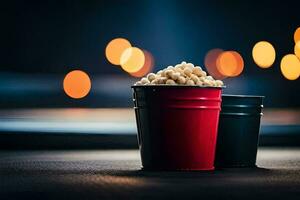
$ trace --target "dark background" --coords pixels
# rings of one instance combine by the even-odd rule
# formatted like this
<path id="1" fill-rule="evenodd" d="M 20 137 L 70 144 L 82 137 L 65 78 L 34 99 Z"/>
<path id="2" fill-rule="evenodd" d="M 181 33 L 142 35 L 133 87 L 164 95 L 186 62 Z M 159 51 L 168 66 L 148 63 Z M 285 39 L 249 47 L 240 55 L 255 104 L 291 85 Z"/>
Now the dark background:
<path id="1" fill-rule="evenodd" d="M 227 87 L 224 92 L 232 94 L 253 94 L 266 96 L 260 134 L 260 146 L 299 146 L 300 139 L 300 98 L 299 79 L 295 81 L 288 81 L 281 75 L 279 64 L 283 55 L 294 52 L 293 33 L 300 24 L 300 1 L 218 1 L 214 0 L 198 1 L 150 1 L 119 1 L 111 0 L 53 1 L 11 0 L 1 2 L 0 20 L 0 149 L 5 150 L 0 152 L 0 199 L 102 199 L 187 199 L 191 197 L 201 199 L 299 199 L 300 189 L 300 165 L 299 148 L 273 147 L 259 147 L 257 163 L 258 168 L 244 168 L 217 170 L 213 172 L 155 172 L 142 170 L 138 152 L 133 150 L 107 151 L 98 150 L 92 151 L 85 149 L 137 148 L 135 119 L 133 109 L 102 109 L 102 107 L 132 107 L 131 91 L 130 87 L 137 79 L 131 77 L 119 68 L 108 63 L 104 55 L 105 46 L 112 39 L 118 37 L 127 38 L 134 45 L 147 50 L 153 54 L 156 63 L 155 71 L 183 60 L 202 65 L 205 54 L 212 48 L 222 48 L 226 50 L 237 50 L 243 57 L 246 64 L 242 76 L 225 80 Z M 73 69 L 82 69 L 90 75 L 92 82 L 92 89 L 89 95 L 82 99 L 71 99 L 63 92 L 62 83 L 64 76 Z M 274 65 L 268 69 L 262 69 L 256 66 L 251 57 L 252 46 L 259 40 L 267 40 L 274 45 L 277 55 Z M 24 149 L 42 149 L 45 151 L 24 151 Z M 72 152 L 64 149 L 78 149 Z M 56 149 L 48 152 L 44 149 Z"/>
<path id="2" fill-rule="evenodd" d="M 153 54 L 155 61 L 155 71 L 184 60 L 197 64 L 203 65 L 204 56 L 211 48 L 221 48 L 225 50 L 236 50 L 243 56 L 245 64 L 244 73 L 239 77 L 224 80 L 227 86 L 225 93 L 242 94 L 254 94 L 266 96 L 265 105 L 269 107 L 300 107 L 299 85 L 300 80 L 290 81 L 284 78 L 280 71 L 280 60 L 285 54 L 293 53 L 294 44 L 293 35 L 296 28 L 300 26 L 299 3 L 295 1 L 184 1 L 68 1 L 20 1 L 3 1 L 1 15 L 1 37 L 0 88 L 2 95 L 0 106 L 4 108 L 12 107 L 132 107 L 130 85 L 136 81 L 118 67 L 111 65 L 105 58 L 104 51 L 107 43 L 114 38 L 119 37 L 127 38 L 133 45 L 148 50 Z M 62 81 L 65 74 L 74 69 L 80 69 L 86 71 L 91 77 L 93 86 L 91 92 L 87 97 L 80 100 L 72 100 L 65 95 L 62 89 Z M 256 66 L 251 55 L 252 48 L 257 41 L 266 40 L 272 43 L 276 50 L 276 61 L 270 69 L 262 69 Z"/>

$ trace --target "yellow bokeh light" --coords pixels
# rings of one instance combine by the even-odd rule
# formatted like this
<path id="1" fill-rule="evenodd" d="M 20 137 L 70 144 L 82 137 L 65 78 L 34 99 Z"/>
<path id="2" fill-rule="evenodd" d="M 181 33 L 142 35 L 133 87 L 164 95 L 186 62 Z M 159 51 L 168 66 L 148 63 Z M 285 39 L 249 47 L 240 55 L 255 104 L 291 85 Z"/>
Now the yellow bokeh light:
<path id="1" fill-rule="evenodd" d="M 295 55 L 300 59 L 300 40 L 295 44 L 294 51 Z"/>
<path id="2" fill-rule="evenodd" d="M 80 70 L 73 70 L 66 75 L 63 81 L 63 88 L 65 92 L 69 97 L 77 99 L 85 97 L 89 92 L 91 88 L 91 82 L 89 76 L 84 72 Z"/>
<path id="3" fill-rule="evenodd" d="M 300 62 L 296 55 L 292 54 L 288 54 L 282 58 L 280 66 L 281 70 L 282 73 L 285 78 L 289 80 L 296 80 L 300 75 Z"/>
<path id="4" fill-rule="evenodd" d="M 266 41 L 261 41 L 257 43 L 256 43 L 252 50 L 252 56 L 254 61 L 259 67 L 263 68 L 267 68 L 271 67 L 275 60 L 276 54 L 275 50 L 272 44 Z"/>
<path id="5" fill-rule="evenodd" d="M 298 27 L 295 32 L 294 35 L 294 40 L 296 44 L 299 40 L 300 42 L 300 27 Z"/>
<path id="6" fill-rule="evenodd" d="M 129 41 L 123 38 L 116 38 L 109 42 L 107 46 L 106 45 L 105 53 L 107 60 L 111 63 L 115 65 L 120 65 L 120 61 L 122 53 L 128 48 L 132 46 L 131 45 Z"/>
<path id="7" fill-rule="evenodd" d="M 138 77 L 142 77 L 144 76 L 153 70 L 154 64 L 154 59 L 151 53 L 145 50 L 143 50 L 143 52 L 145 56 L 145 60 L 144 64 L 142 68 L 136 72 L 130 73 L 131 76 Z"/>
<path id="8" fill-rule="evenodd" d="M 130 47 L 123 51 L 123 52 L 121 56 L 120 64 L 123 70 L 129 73 L 133 73 L 138 71 L 144 66 L 145 60 L 145 56 L 143 52 L 143 51 L 136 47 Z"/>

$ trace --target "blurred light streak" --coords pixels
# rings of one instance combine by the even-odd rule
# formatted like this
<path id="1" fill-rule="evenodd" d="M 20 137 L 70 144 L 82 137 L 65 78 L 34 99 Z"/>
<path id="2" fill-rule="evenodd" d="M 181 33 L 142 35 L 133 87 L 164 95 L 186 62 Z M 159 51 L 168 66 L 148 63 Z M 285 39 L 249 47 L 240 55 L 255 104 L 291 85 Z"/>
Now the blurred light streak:
<path id="1" fill-rule="evenodd" d="M 136 134 L 137 128 L 136 130 L 135 115 L 133 109 L 127 108 L 120 109 L 86 108 L 62 108 L 54 109 L 37 108 L 33 109 L 8 109 L 0 110 L 0 131 L 8 133 L 12 132 L 29 133 L 58 133 L 56 134 L 65 133 L 79 133 L 102 134 Z M 300 126 L 300 108 L 286 108 L 274 109 L 266 108 L 264 111 L 264 116 L 262 119 L 262 127 L 274 125 L 278 127 L 287 125 Z M 229 79 L 233 81 L 237 79 Z"/>

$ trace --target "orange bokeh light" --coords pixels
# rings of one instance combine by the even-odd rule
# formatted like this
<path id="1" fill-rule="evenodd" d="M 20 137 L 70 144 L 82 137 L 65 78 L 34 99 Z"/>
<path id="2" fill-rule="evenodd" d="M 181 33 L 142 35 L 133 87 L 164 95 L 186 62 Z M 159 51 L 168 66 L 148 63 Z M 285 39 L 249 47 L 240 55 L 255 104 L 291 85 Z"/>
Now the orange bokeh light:
<path id="1" fill-rule="evenodd" d="M 238 52 L 234 51 L 225 51 L 218 56 L 217 63 L 217 68 L 219 71 L 223 76 L 234 77 L 240 75 L 240 74 L 243 70 L 244 66 L 244 62 L 241 56 Z"/>
<path id="2" fill-rule="evenodd" d="M 123 38 L 116 38 L 109 42 L 107 46 L 106 47 L 105 52 L 107 60 L 111 63 L 115 65 L 120 65 L 120 61 L 122 53 L 128 48 L 132 46 L 131 45 L 129 41 Z"/>
<path id="3" fill-rule="evenodd" d="M 234 55 L 237 62 L 237 67 L 235 72 L 232 76 L 234 77 L 240 75 L 242 72 L 244 68 L 244 61 L 242 57 L 238 52 L 234 51 L 230 52 Z"/>
<path id="4" fill-rule="evenodd" d="M 123 70 L 129 73 L 133 73 L 138 71 L 144 66 L 145 62 L 145 56 L 143 52 L 143 51 L 136 47 L 129 47 L 122 53 L 120 63 Z"/>
<path id="5" fill-rule="evenodd" d="M 65 76 L 65 77 L 63 81 L 63 88 L 65 92 L 69 97 L 77 99 L 85 97 L 89 92 L 91 88 L 91 81 L 87 73 L 84 72 L 80 70 L 75 70 L 70 72 Z"/>
<path id="6" fill-rule="evenodd" d="M 208 73 L 213 77 L 220 80 L 225 79 L 227 76 L 222 75 L 219 71 L 217 67 L 217 60 L 220 54 L 224 52 L 222 49 L 220 49 L 216 48 L 209 51 L 206 55 L 204 60 L 204 64 Z"/>
<path id="7" fill-rule="evenodd" d="M 296 44 L 299 40 L 300 42 L 300 27 L 298 27 L 294 33 L 294 40 Z"/>
<path id="8" fill-rule="evenodd" d="M 295 44 L 294 51 L 295 55 L 300 59 L 300 40 Z"/>
<path id="9" fill-rule="evenodd" d="M 139 71 L 131 73 L 129 74 L 135 77 L 142 77 L 144 76 L 153 70 L 154 64 L 154 59 L 151 53 L 145 50 L 143 50 L 143 51 L 145 58 L 145 62 L 143 66 Z"/>

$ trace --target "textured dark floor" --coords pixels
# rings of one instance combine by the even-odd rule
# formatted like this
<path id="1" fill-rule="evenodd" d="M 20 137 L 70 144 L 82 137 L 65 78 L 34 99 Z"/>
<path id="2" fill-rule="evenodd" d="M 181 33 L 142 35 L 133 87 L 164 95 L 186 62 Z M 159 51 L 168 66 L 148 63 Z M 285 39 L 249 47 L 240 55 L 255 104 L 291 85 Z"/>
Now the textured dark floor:
<path id="1" fill-rule="evenodd" d="M 200 199 L 299 199 L 300 195 L 300 149 L 265 148 L 258 151 L 258 169 L 235 169 L 219 170 L 212 172 L 148 172 L 140 170 L 139 156 L 137 150 L 91 151 L 0 151 L 0 199 L 106 199 L 164 199 L 168 198 L 179 199 L 195 198 Z"/>

